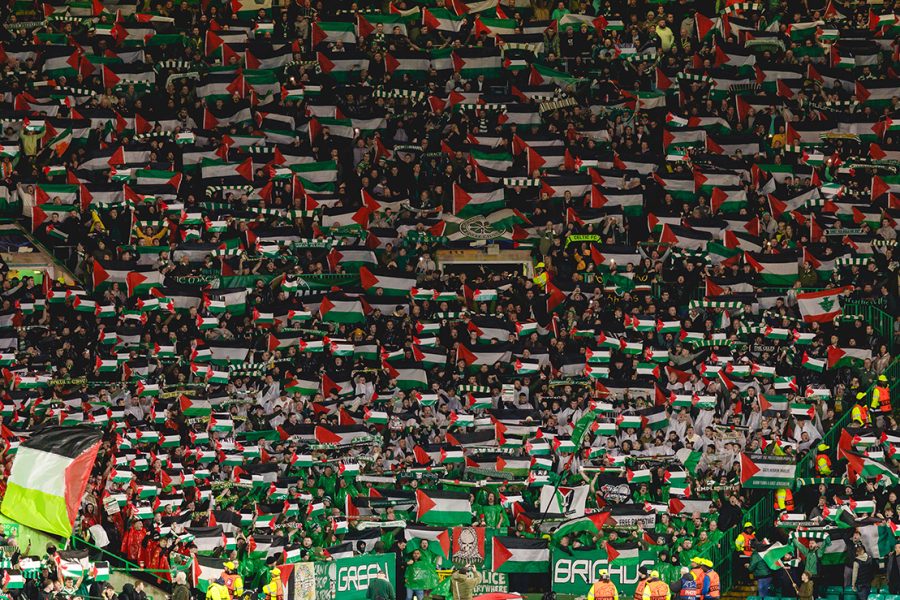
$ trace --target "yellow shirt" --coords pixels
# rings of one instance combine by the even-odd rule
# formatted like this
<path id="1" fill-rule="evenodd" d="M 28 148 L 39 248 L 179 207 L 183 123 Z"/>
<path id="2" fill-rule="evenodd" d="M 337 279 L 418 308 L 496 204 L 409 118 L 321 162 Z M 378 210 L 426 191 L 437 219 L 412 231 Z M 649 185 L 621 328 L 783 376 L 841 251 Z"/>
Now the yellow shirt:
<path id="1" fill-rule="evenodd" d="M 675 39 L 674 33 L 670 28 L 657 26 L 655 30 L 661 41 L 661 45 L 663 52 L 667 52 L 673 47 Z"/>
<path id="2" fill-rule="evenodd" d="M 228 589 L 224 586 L 219 584 L 211 583 L 208 588 L 206 596 L 207 600 L 229 600 L 229 593 Z"/>

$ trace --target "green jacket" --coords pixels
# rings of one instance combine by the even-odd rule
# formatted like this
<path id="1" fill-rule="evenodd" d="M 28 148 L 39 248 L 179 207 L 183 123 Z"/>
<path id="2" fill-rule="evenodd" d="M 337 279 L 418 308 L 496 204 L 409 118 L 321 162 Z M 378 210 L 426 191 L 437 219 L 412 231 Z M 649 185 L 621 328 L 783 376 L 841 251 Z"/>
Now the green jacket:
<path id="1" fill-rule="evenodd" d="M 774 572 L 765 562 L 758 552 L 754 552 L 751 557 L 748 568 L 750 572 L 757 580 L 772 577 Z"/>
<path id="2" fill-rule="evenodd" d="M 810 573 L 811 576 L 816 576 L 820 567 L 822 558 L 828 545 L 831 543 L 830 539 L 826 538 L 815 551 L 807 552 L 805 566 L 804 570 Z"/>
<path id="3" fill-rule="evenodd" d="M 370 580 L 366 595 L 367 600 L 396 600 L 395 591 L 392 585 L 387 579 L 377 578 Z"/>

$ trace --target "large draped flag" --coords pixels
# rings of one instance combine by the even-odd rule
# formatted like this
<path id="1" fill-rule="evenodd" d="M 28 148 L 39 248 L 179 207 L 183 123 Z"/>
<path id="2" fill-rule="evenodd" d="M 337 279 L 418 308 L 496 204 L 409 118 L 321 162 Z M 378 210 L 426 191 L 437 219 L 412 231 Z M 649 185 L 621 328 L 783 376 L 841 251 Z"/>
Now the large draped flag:
<path id="1" fill-rule="evenodd" d="M 65 537 L 70 536 L 100 444 L 102 431 L 88 426 L 65 427 L 55 426 L 39 430 L 20 446 L 14 460 L 6 492 L 0 511 L 8 517 L 34 529 Z"/>

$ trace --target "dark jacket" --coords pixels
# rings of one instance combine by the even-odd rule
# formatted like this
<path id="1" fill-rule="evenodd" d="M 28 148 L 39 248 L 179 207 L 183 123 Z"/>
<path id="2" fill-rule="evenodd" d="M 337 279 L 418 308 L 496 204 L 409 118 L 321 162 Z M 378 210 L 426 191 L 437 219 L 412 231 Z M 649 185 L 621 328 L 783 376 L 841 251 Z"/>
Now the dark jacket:
<path id="1" fill-rule="evenodd" d="M 876 566 L 872 558 L 866 554 L 861 555 L 863 556 L 858 556 L 855 561 L 853 567 L 853 587 L 864 586 L 870 586 L 874 578 Z"/>
<path id="2" fill-rule="evenodd" d="M 172 593 L 172 600 L 190 600 L 191 596 L 189 586 L 185 584 L 181 584 L 175 586 Z"/>
<path id="3" fill-rule="evenodd" d="M 900 556 L 894 552 L 892 552 L 887 555 L 886 560 L 885 572 L 887 584 L 890 594 L 900 594 Z"/>
<path id="4" fill-rule="evenodd" d="M 751 557 L 748 567 L 749 571 L 757 580 L 772 577 L 774 572 L 766 563 L 758 552 L 754 552 Z"/>

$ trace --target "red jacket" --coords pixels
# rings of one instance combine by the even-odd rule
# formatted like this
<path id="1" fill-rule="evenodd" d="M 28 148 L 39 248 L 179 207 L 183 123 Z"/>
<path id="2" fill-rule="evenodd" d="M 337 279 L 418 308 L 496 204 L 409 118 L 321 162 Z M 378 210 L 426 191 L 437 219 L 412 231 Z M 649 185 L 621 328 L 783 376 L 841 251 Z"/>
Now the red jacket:
<path id="1" fill-rule="evenodd" d="M 124 555 L 133 560 L 138 560 L 142 549 L 142 543 L 147 534 L 145 529 L 138 530 L 132 527 L 126 533 L 123 537 L 121 551 Z"/>

